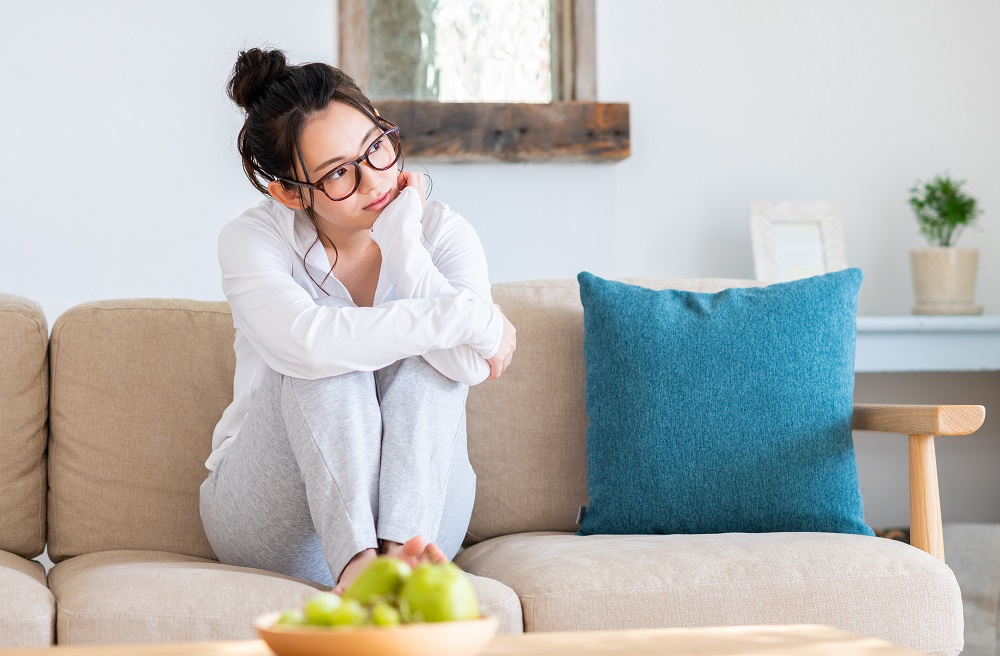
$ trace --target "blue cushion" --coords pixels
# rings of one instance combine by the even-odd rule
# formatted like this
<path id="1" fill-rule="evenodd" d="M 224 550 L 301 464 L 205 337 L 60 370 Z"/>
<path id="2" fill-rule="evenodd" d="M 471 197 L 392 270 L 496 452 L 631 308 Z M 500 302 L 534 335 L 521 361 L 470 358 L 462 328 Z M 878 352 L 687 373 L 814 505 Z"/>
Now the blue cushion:
<path id="1" fill-rule="evenodd" d="M 585 272 L 578 275 L 583 306 L 586 379 L 588 492 L 590 499 L 578 534 L 648 534 L 807 531 L 874 535 L 864 522 L 851 429 L 852 423 L 857 297 L 862 278 L 861 270 L 851 269 L 806 279 L 755 288 L 729 289 L 713 294 L 651 289 L 606 280 Z"/>

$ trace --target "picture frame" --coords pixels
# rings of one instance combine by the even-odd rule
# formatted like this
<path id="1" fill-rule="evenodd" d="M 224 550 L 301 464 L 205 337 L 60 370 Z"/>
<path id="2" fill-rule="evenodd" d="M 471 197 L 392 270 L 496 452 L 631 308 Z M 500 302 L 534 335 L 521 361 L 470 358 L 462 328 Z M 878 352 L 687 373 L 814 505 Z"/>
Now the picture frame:
<path id="1" fill-rule="evenodd" d="M 769 282 L 783 282 L 841 270 L 847 268 L 842 223 L 838 207 L 831 202 L 797 202 L 751 201 L 749 207 L 755 274 L 757 280 Z"/>

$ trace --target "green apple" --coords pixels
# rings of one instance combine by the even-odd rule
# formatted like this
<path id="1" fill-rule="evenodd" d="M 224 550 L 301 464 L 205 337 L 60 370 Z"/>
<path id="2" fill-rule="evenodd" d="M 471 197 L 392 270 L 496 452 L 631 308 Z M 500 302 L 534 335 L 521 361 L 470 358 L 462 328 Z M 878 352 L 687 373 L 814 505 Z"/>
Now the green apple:
<path id="1" fill-rule="evenodd" d="M 401 620 L 400 612 L 390 604 L 384 601 L 378 601 L 372 609 L 372 621 L 375 625 L 384 626 L 395 626 L 400 624 Z"/>
<path id="2" fill-rule="evenodd" d="M 399 605 L 404 619 L 408 622 L 433 622 L 467 620 L 481 617 L 477 596 L 471 583 L 459 567 L 450 562 L 441 564 L 423 563 L 417 566 L 404 584 L 399 594 Z"/>
<path id="3" fill-rule="evenodd" d="M 402 560 L 387 556 L 377 556 L 361 573 L 347 589 L 344 594 L 344 599 L 354 599 L 364 605 L 374 604 L 378 599 L 394 600 L 406 579 L 411 575 L 411 567 Z"/>
<path id="4" fill-rule="evenodd" d="M 359 601 L 352 599 L 344 599 L 342 603 L 333 611 L 330 617 L 330 624 L 334 626 L 356 626 L 368 624 L 369 618 L 368 613 Z"/>
<path id="5" fill-rule="evenodd" d="M 341 596 L 328 592 L 322 592 L 315 595 L 306 602 L 303 608 L 303 615 L 306 624 L 322 626 L 332 624 L 332 615 L 342 604 Z"/>

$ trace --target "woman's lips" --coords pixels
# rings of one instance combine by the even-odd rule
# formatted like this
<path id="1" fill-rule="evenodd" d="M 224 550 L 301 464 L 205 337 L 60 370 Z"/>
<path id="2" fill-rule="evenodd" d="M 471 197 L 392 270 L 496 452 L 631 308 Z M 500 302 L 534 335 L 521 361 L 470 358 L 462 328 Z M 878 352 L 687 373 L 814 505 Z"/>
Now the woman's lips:
<path id="1" fill-rule="evenodd" d="M 377 200 L 363 208 L 364 210 L 373 211 L 378 211 L 384 208 L 391 200 L 391 195 L 388 190 L 384 195 Z"/>

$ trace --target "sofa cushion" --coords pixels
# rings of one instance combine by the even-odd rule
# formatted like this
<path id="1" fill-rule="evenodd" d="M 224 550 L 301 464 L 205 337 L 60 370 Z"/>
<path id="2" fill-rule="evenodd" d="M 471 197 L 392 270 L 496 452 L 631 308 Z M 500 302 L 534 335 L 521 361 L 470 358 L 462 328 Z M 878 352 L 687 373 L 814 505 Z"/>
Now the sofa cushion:
<path id="1" fill-rule="evenodd" d="M 90 552 L 118 549 L 159 550 L 211 558 L 215 556 L 204 534 L 199 512 L 199 488 L 208 473 L 203 464 L 210 451 L 213 428 L 232 397 L 234 363 L 232 318 L 227 303 L 158 299 L 90 302 L 70 309 L 56 320 L 51 336 L 51 428 L 49 462 L 49 554 L 53 561 Z"/>
<path id="2" fill-rule="evenodd" d="M 467 405 L 469 452 L 477 477 L 477 495 L 469 531 L 469 543 L 505 534 L 542 530 L 575 531 L 578 508 L 587 503 L 585 434 L 587 421 L 584 399 L 583 312 L 576 280 L 550 280 L 495 284 L 492 289 L 493 298 L 516 327 L 518 347 L 511 364 L 500 379 L 470 388 Z M 725 288 L 757 286 L 757 281 L 714 279 L 664 279 L 626 278 L 622 281 L 658 289 L 670 288 L 711 293 Z"/>
<path id="3" fill-rule="evenodd" d="M 42 647 L 51 645 L 54 639 L 55 609 L 54 597 L 47 587 L 44 569 L 40 563 L 27 560 L 11 553 L 0 551 L 0 627 L 0 647 Z"/>
<path id="4" fill-rule="evenodd" d="M 534 533 L 494 538 L 460 552 L 456 562 L 468 572 L 496 579 L 513 588 L 521 600 L 526 631 L 599 630 L 663 627 L 788 624 L 822 624 L 929 653 L 956 654 L 962 649 L 963 613 L 959 589 L 951 570 L 935 558 L 908 545 L 880 538 L 845 534 L 798 533 L 626 536 L 578 536 L 570 534 Z"/>
<path id="5" fill-rule="evenodd" d="M 17 296 L 0 294 L 0 453 L 4 454 L 0 462 L 0 545 L 0 549 L 30 559 L 42 553 L 46 539 L 46 459 L 48 396 L 48 330 L 44 313 L 38 304 Z"/>
<path id="6" fill-rule="evenodd" d="M 752 289 L 732 289 L 713 294 L 651 289 L 604 279 L 584 271 L 579 277 L 584 313 L 587 413 L 589 420 L 586 437 L 589 504 L 579 534 L 621 534 L 804 531 L 874 535 L 864 522 L 851 430 L 857 297 L 863 274 L 856 268 L 810 278 Z"/>
<path id="7" fill-rule="evenodd" d="M 298 605 L 322 588 L 317 584 L 257 570 L 223 565 L 208 559 L 151 551 L 110 551 L 79 556 L 57 563 L 49 573 L 49 584 L 57 603 L 57 636 L 60 644 L 103 643 L 143 643 L 243 639 L 253 638 L 252 619 L 262 613 Z"/>
<path id="8" fill-rule="evenodd" d="M 223 565 L 208 559 L 152 551 L 113 551 L 79 556 L 58 563 L 50 572 L 49 581 L 58 605 L 57 635 L 60 644 L 103 643 L 149 643 L 249 639 L 256 638 L 251 621 L 260 614 L 301 605 L 319 590 L 329 589 L 314 583 L 256 569 Z M 521 613 L 517 597 L 508 586 L 479 577 L 471 577 L 485 613 L 500 617 L 502 631 L 521 632 Z"/>

